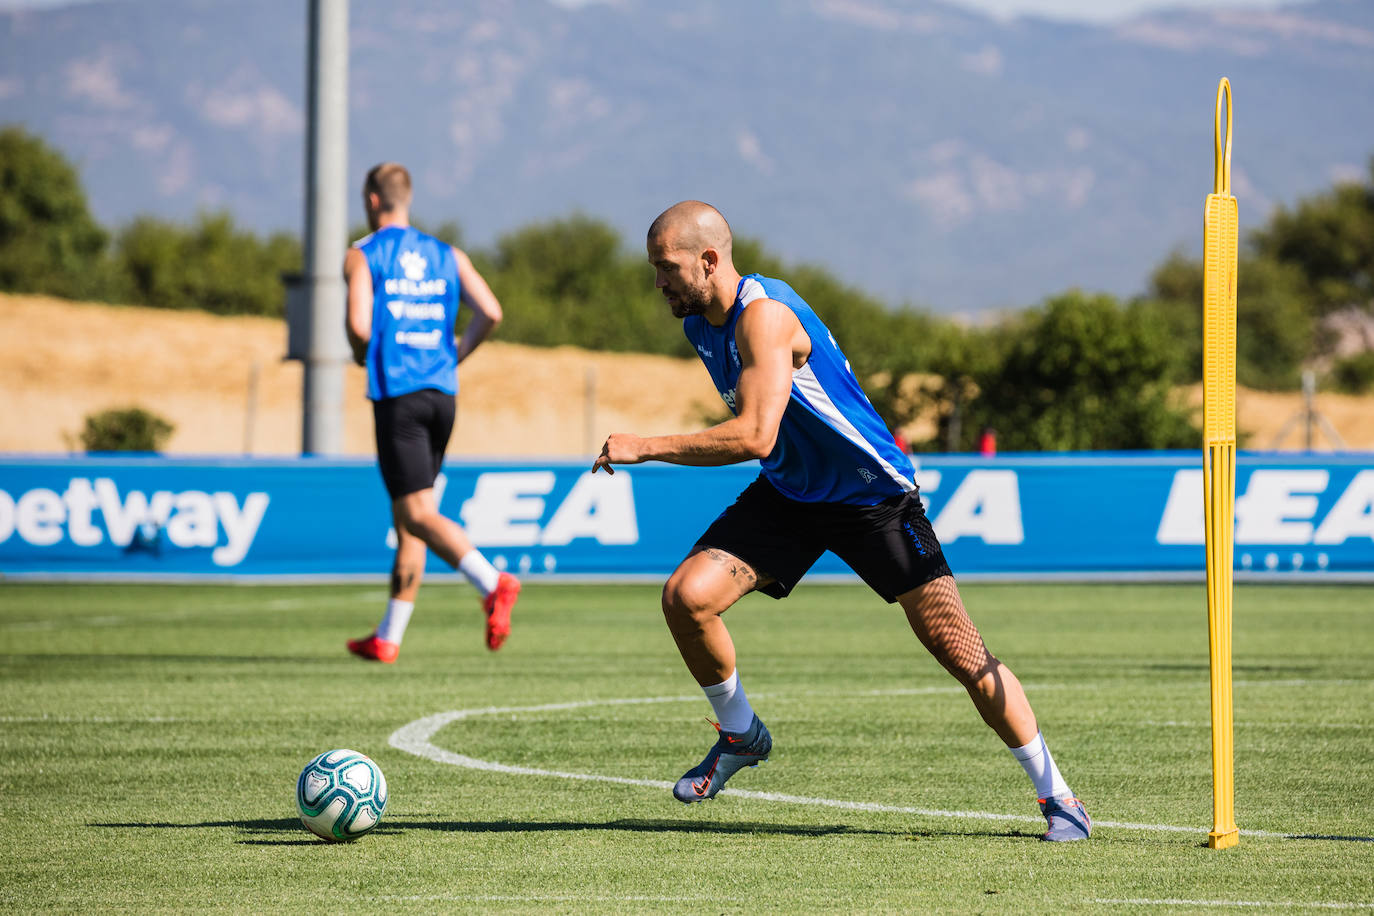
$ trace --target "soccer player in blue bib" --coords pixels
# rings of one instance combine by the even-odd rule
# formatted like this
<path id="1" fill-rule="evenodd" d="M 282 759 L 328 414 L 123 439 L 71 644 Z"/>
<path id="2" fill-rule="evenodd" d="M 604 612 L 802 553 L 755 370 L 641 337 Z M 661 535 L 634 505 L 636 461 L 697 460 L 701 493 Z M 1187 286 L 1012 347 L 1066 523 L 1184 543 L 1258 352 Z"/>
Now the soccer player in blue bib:
<path id="1" fill-rule="evenodd" d="M 757 275 L 741 276 L 732 263 L 730 228 L 718 210 L 698 201 L 683 201 L 659 215 L 647 234 L 647 251 L 660 289 L 734 417 L 697 433 L 642 438 L 631 434 L 611 434 L 592 470 L 653 460 L 692 466 L 715 466 L 758 458 L 763 472 L 707 529 L 664 586 L 662 605 L 666 620 L 688 669 L 702 687 L 719 721 L 717 740 L 703 760 L 677 780 L 673 795 L 687 803 L 711 799 L 735 772 L 768 758 L 772 735 L 752 709 L 737 675 L 735 648 L 720 614 L 754 589 L 775 598 L 785 598 L 826 549 L 836 552 L 879 596 L 900 604 L 922 645 L 966 688 L 983 720 L 1001 737 L 1033 782 L 1051 841 L 1082 840 L 1091 834 L 1088 815 L 1055 766 L 1023 689 L 1011 671 L 990 653 L 968 615 L 917 492 L 912 464 L 895 443 L 862 391 L 842 351 L 818 316 L 787 283 Z"/>
<path id="2" fill-rule="evenodd" d="M 427 548 L 462 573 L 482 593 L 488 649 L 498 650 L 510 633 L 510 615 L 521 586 L 515 576 L 498 571 L 472 544 L 459 524 L 440 514 L 434 487 L 455 419 L 458 364 L 473 352 L 503 318 L 499 302 L 465 253 L 409 225 L 412 194 L 409 172 L 397 163 L 382 163 L 368 172 L 362 194 L 371 232 L 347 251 L 344 268 L 348 288 L 347 333 L 356 361 L 367 368 L 367 397 L 373 401 L 379 469 L 390 498 L 397 540 L 387 612 L 372 635 L 348 642 L 349 650 L 366 659 L 394 663 L 413 608 L 424 570 Z M 460 339 L 455 339 L 455 322 L 461 302 L 475 312 Z"/>

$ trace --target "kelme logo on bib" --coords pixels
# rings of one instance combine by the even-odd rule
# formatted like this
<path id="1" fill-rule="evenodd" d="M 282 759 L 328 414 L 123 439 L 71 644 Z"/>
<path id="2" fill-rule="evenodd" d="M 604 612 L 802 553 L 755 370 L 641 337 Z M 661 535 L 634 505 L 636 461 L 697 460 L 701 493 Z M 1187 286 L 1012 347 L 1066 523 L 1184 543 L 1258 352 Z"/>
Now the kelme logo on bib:
<path id="1" fill-rule="evenodd" d="M 426 274 L 427 262 L 425 258 L 416 251 L 406 250 L 399 258 L 399 264 L 405 274 L 406 278 L 413 281 L 423 280 Z"/>

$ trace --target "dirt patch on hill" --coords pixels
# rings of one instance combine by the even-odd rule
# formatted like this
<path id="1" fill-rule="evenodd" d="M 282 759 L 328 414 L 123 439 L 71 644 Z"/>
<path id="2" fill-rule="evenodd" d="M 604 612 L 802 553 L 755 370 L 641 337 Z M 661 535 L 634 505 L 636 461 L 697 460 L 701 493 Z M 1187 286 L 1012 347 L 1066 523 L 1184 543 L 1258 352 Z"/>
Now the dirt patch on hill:
<path id="1" fill-rule="evenodd" d="M 301 443 L 302 365 L 284 361 L 285 325 L 278 320 L 70 302 L 48 298 L 0 295 L 0 394 L 5 406 L 0 429 L 0 451 L 59 452 L 81 448 L 77 437 L 87 414 L 109 407 L 140 405 L 165 417 L 176 426 L 166 451 L 172 454 L 299 454 Z M 606 434 L 615 430 L 655 435 L 699 429 L 704 414 L 722 409 L 719 398 L 698 361 L 645 355 L 592 352 L 570 347 L 542 349 L 489 341 L 460 368 L 459 412 L 450 454 L 490 456 L 585 456 L 598 450 Z M 373 422 L 362 369 L 349 365 L 345 374 L 344 452 L 373 455 Z"/>
<path id="2" fill-rule="evenodd" d="M 171 454 L 299 454 L 301 442 L 302 365 L 284 361 L 285 325 L 278 320 L 70 302 L 42 297 L 0 295 L 0 392 L 5 410 L 0 426 L 0 452 L 63 452 L 80 448 L 77 436 L 87 414 L 109 407 L 140 405 L 165 417 L 177 427 L 166 449 Z M 697 360 L 587 351 L 571 347 L 541 349 L 491 341 L 460 368 L 459 413 L 450 455 L 589 457 L 612 430 L 652 435 L 695 430 L 724 409 Z M 1301 395 L 1240 391 L 1238 421 L 1253 448 L 1302 448 L 1304 423 L 1291 421 L 1301 410 Z M 1374 398 L 1321 394 L 1315 406 L 1350 449 L 1374 449 Z M 345 378 L 344 452 L 356 455 L 373 454 L 372 419 L 362 369 L 349 366 Z M 1320 430 L 1315 445 L 1331 447 Z M 1190 402 L 1200 404 L 1200 391 L 1191 389 Z"/>

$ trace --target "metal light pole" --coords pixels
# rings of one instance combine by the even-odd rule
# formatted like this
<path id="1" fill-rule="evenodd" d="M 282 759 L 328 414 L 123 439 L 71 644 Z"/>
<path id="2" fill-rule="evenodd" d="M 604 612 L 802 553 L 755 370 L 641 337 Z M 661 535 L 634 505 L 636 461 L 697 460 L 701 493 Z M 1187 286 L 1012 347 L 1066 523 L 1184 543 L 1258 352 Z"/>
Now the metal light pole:
<path id="1" fill-rule="evenodd" d="M 338 454 L 343 450 L 342 419 L 344 366 L 349 354 L 344 331 L 345 290 L 340 268 L 347 241 L 347 158 L 348 0 L 309 0 L 308 100 L 305 192 L 304 275 L 302 279 L 308 314 L 305 328 L 302 450 L 304 454 Z"/>

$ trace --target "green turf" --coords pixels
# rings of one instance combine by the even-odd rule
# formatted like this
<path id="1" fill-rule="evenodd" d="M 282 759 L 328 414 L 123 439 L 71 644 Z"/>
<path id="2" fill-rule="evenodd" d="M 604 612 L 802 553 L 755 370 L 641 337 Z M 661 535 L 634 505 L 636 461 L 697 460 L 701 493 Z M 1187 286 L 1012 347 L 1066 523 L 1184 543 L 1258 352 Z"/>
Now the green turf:
<path id="1" fill-rule="evenodd" d="M 458 768 L 392 748 L 388 736 L 411 720 L 447 711 L 637 698 L 686 699 L 475 715 L 440 729 L 432 742 L 454 754 L 532 768 L 666 782 L 697 761 L 712 739 L 707 707 L 679 662 L 650 587 L 527 586 L 507 648 L 487 653 L 472 591 L 455 586 L 426 586 L 398 666 L 365 665 L 344 654 L 341 643 L 373 625 L 386 595 L 379 587 L 181 587 L 0 584 L 0 906 L 20 910 L 252 910 L 260 912 L 889 912 L 1216 911 L 1215 901 L 1248 902 L 1270 913 L 1306 903 L 1374 909 L 1374 595 L 1363 587 L 1238 587 L 1235 616 L 1237 808 L 1241 829 L 1309 837 L 1243 835 L 1240 848 L 1219 852 L 1202 848 L 1211 815 L 1206 627 L 1202 586 L 965 585 L 965 598 L 990 647 L 1021 676 L 1065 775 L 1101 825 L 1087 844 L 1041 844 L 1029 782 L 949 679 L 921 649 L 897 611 L 858 587 L 805 586 L 784 603 L 752 595 L 729 613 L 745 685 L 776 738 L 773 760 L 734 779 L 736 789 L 931 810 L 1017 815 L 1017 821 L 850 809 L 723 795 L 707 805 L 681 806 L 662 788 Z M 300 827 L 291 797 L 297 772 L 318 751 L 348 746 L 374 756 L 388 777 L 392 797 L 380 829 L 352 845 L 325 845 Z M 1186 826 L 1185 833 L 1109 826 L 1103 823 Z"/>

